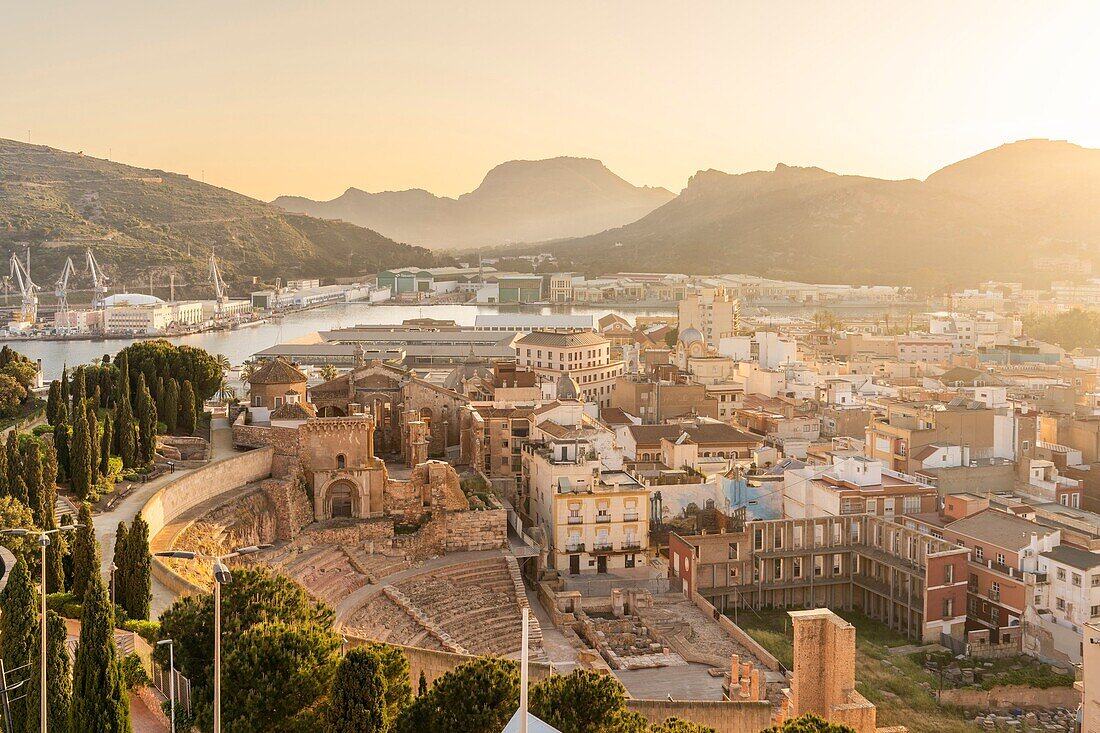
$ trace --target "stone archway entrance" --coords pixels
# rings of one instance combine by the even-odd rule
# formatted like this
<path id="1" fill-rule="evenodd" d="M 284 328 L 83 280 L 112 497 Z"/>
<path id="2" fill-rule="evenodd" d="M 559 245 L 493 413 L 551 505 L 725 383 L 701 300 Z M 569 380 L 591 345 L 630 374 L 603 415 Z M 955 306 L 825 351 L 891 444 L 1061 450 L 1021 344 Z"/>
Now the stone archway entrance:
<path id="1" fill-rule="evenodd" d="M 356 507 L 358 496 L 358 489 L 352 482 L 345 480 L 339 480 L 329 486 L 326 493 L 327 517 L 332 518 L 352 518 L 357 516 Z"/>

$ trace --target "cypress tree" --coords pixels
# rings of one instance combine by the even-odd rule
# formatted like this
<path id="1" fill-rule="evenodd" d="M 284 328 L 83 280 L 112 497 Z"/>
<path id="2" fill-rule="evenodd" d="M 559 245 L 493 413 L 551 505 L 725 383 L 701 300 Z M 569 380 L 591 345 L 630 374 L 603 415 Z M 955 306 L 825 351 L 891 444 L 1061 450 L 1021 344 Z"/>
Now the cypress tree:
<path id="1" fill-rule="evenodd" d="M 158 415 L 163 415 L 165 411 L 165 403 L 164 405 L 165 391 L 166 387 L 164 378 L 162 375 L 158 375 L 155 382 L 155 388 L 153 391 L 153 397 L 154 397 Z"/>
<path id="2" fill-rule="evenodd" d="M 78 366 L 74 371 L 70 387 L 70 391 L 72 396 L 71 401 L 72 408 L 75 412 L 78 406 L 82 408 L 87 396 L 84 367 Z"/>
<path id="3" fill-rule="evenodd" d="M 46 551 L 46 573 L 47 593 L 54 593 L 65 592 L 65 580 L 64 559 L 67 553 L 67 539 L 60 534 L 56 534 L 51 537 L 51 542 Z"/>
<path id="4" fill-rule="evenodd" d="M 93 486 L 99 483 L 100 473 L 100 450 L 101 440 L 98 419 L 94 410 L 90 408 L 88 416 L 89 446 L 89 461 L 91 482 Z"/>
<path id="5" fill-rule="evenodd" d="M 60 389 L 62 401 L 62 404 L 68 404 L 70 397 L 70 384 L 68 374 L 67 366 L 64 366 L 60 382 Z"/>
<path id="6" fill-rule="evenodd" d="M 122 460 L 124 468 L 134 468 L 137 464 L 137 450 L 134 419 L 131 405 L 128 397 L 124 396 L 118 404 L 114 428 L 118 436 L 118 455 Z"/>
<path id="7" fill-rule="evenodd" d="M 129 377 L 128 358 L 126 351 L 124 349 L 117 357 L 116 364 L 119 369 L 119 380 L 117 384 L 116 404 L 120 403 L 124 400 L 130 400 L 131 396 L 130 391 L 131 386 Z"/>
<path id="8" fill-rule="evenodd" d="M 196 401 L 194 389 L 190 380 L 184 380 L 180 394 L 180 409 L 177 426 L 180 432 L 185 435 L 194 435 L 196 424 Z"/>
<path id="9" fill-rule="evenodd" d="M 417 694 L 418 697 L 423 695 L 427 693 L 428 689 L 427 681 L 425 674 L 422 669 L 419 676 Z"/>
<path id="10" fill-rule="evenodd" d="M 57 471 L 56 480 L 59 482 L 64 482 L 68 480 L 70 472 L 70 437 L 69 426 L 63 421 L 54 427 L 54 443 L 57 459 Z"/>
<path id="11" fill-rule="evenodd" d="M 113 637 L 114 625 L 114 610 L 110 605 L 109 596 L 97 571 L 90 578 L 84 598 L 81 632 L 75 660 L 72 700 L 71 733 L 131 733 L 129 702 Z"/>
<path id="12" fill-rule="evenodd" d="M 11 495 L 10 486 L 8 478 L 6 450 L 0 449 L 0 498 Z"/>
<path id="13" fill-rule="evenodd" d="M 7 481 L 10 493 L 15 496 L 15 491 L 14 486 L 16 478 L 21 475 L 21 469 L 18 451 L 17 432 L 14 430 L 8 432 L 5 445 Z"/>
<path id="14" fill-rule="evenodd" d="M 128 530 L 124 521 L 120 521 L 116 529 L 114 552 L 112 562 L 116 569 L 113 574 L 114 596 L 116 606 L 128 610 L 127 601 L 127 567 L 129 559 L 127 547 L 128 539 Z"/>
<path id="15" fill-rule="evenodd" d="M 147 386 L 144 374 L 139 374 L 136 391 L 138 396 L 137 411 L 139 440 L 138 445 L 138 452 L 142 463 L 150 463 L 154 458 L 156 447 L 157 413 L 156 406 Z"/>
<path id="16" fill-rule="evenodd" d="M 74 407 L 74 418 L 71 438 L 69 471 L 71 486 L 78 499 L 82 501 L 88 497 L 92 486 L 93 478 L 91 460 L 91 440 L 86 409 Z"/>
<path id="17" fill-rule="evenodd" d="M 106 477 L 110 474 L 109 463 L 111 453 L 113 425 L 110 413 L 106 413 L 104 417 L 102 425 L 102 433 L 100 443 L 100 458 L 99 471 L 102 476 Z"/>
<path id="18" fill-rule="evenodd" d="M 384 700 L 385 680 L 381 668 L 381 661 L 377 653 L 368 649 L 358 648 L 352 650 L 342 659 L 337 668 L 328 706 L 328 730 L 332 733 L 381 733 L 387 729 Z"/>
<path id="19" fill-rule="evenodd" d="M 47 529 L 52 529 L 57 526 L 54 514 L 57 498 L 57 488 L 58 460 L 55 446 L 49 441 L 41 440 L 39 444 L 41 455 L 43 486 L 43 503 L 45 510 L 43 514 L 43 521 L 42 528 Z"/>
<path id="20" fill-rule="evenodd" d="M 179 383 L 174 378 L 170 378 L 165 389 L 163 419 L 165 423 L 168 434 L 173 435 L 177 433 L 180 399 Z"/>
<path id="21" fill-rule="evenodd" d="M 16 476 L 14 482 L 11 486 L 11 496 L 25 506 L 27 498 L 27 486 L 24 480 L 21 476 Z"/>
<path id="22" fill-rule="evenodd" d="M 47 611 L 47 716 L 48 728 L 51 733 L 68 733 L 69 729 L 72 691 L 72 681 L 69 657 L 66 650 L 67 630 L 63 619 L 53 611 Z M 28 733 L 35 733 L 42 729 L 39 722 L 40 710 L 40 675 L 32 673 L 26 699 L 26 715 L 24 721 L 24 730 Z M 34 655 L 35 670 L 38 668 L 40 658 L 37 644 Z"/>
<path id="23" fill-rule="evenodd" d="M 0 616 L 0 656 L 4 661 L 6 669 L 15 669 L 31 663 L 36 657 L 35 650 L 39 636 L 38 607 L 38 595 L 30 576 L 30 572 L 25 559 L 19 556 L 4 589 L 0 594 L 0 608 L 3 612 Z M 22 725 L 25 711 L 17 704 L 12 711 L 13 730 L 23 730 Z M 27 673 L 24 669 L 19 676 L 24 677 Z"/>
<path id="24" fill-rule="evenodd" d="M 85 525 L 76 531 L 73 543 L 72 562 L 72 592 L 78 597 L 82 597 L 87 591 L 92 579 L 100 576 L 100 560 L 99 547 L 95 536 L 90 507 L 87 503 L 81 503 L 78 515 L 78 523 Z"/>
<path id="25" fill-rule="evenodd" d="M 125 603 L 120 602 L 130 619 L 149 619 L 151 592 L 151 557 L 149 549 L 149 526 L 139 513 L 132 522 L 127 536 L 123 568 L 123 579 L 120 589 L 125 586 Z"/>
<path id="26" fill-rule="evenodd" d="M 23 477 L 26 488 L 26 496 L 25 503 L 31 511 L 36 527 L 44 527 L 46 523 L 45 512 L 52 514 L 52 507 L 46 504 L 42 457 L 37 440 L 30 439 L 24 441 L 20 450 L 23 469 Z"/>
<path id="27" fill-rule="evenodd" d="M 46 414 L 47 422 L 52 426 L 57 424 L 57 419 L 58 407 L 62 400 L 60 384 L 58 380 L 53 380 L 50 384 L 46 407 Z"/>

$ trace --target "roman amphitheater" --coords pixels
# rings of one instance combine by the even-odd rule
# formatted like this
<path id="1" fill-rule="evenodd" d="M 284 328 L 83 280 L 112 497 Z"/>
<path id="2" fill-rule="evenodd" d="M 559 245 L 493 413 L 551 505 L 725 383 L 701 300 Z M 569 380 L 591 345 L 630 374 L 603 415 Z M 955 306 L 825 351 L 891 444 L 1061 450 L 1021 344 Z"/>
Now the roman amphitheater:
<path id="1" fill-rule="evenodd" d="M 141 510 L 151 529 L 153 550 L 186 549 L 217 556 L 242 545 L 272 544 L 247 560 L 278 570 L 335 609 L 337 627 L 351 645 L 377 640 L 401 647 L 409 659 L 414 687 L 422 672 L 429 682 L 475 655 L 520 656 L 522 609 L 531 608 L 534 679 L 580 666 L 618 676 L 628 688 L 629 706 L 656 722 L 674 714 L 736 733 L 759 731 L 791 709 L 790 678 L 776 660 L 700 599 L 636 588 L 611 590 L 603 596 L 589 596 L 569 587 L 557 573 L 540 571 L 540 548 L 524 531 L 511 508 L 489 491 L 464 490 L 464 485 L 483 486 L 459 456 L 451 462 L 429 459 L 414 446 L 426 442 L 416 419 L 407 427 L 405 455 L 375 456 L 375 422 L 367 415 L 325 418 L 305 417 L 294 426 L 250 423 L 243 412 L 214 436 L 219 447 L 208 462 L 181 473 L 152 495 Z M 155 590 L 171 597 L 209 590 L 209 568 L 198 563 L 154 558 Z"/>

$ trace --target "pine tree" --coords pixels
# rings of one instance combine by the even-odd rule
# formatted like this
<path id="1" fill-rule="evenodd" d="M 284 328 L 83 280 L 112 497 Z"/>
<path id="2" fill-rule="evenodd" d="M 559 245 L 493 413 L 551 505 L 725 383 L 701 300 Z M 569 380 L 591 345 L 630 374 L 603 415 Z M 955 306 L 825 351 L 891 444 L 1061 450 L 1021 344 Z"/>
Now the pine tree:
<path id="1" fill-rule="evenodd" d="M 190 380 L 184 380 L 180 394 L 180 409 L 177 427 L 181 434 L 186 435 L 194 435 L 196 424 L 196 408 L 195 393 Z"/>
<path id="2" fill-rule="evenodd" d="M 46 411 L 47 422 L 52 426 L 57 424 L 57 419 L 58 407 L 62 401 L 61 392 L 61 386 L 58 380 L 51 381 L 47 400 Z"/>
<path id="3" fill-rule="evenodd" d="M 23 442 L 20 452 L 23 469 L 23 477 L 26 487 L 26 497 L 25 502 L 30 509 L 37 527 L 44 527 L 46 520 L 44 514 L 48 511 L 52 515 L 53 507 L 46 504 L 45 490 L 41 454 L 37 440 L 31 439 Z"/>
<path id="4" fill-rule="evenodd" d="M 74 407 L 70 454 L 69 474 L 72 490 L 81 501 L 87 498 L 92 488 L 93 474 L 91 462 L 92 455 L 91 448 L 91 439 L 86 410 L 82 408 Z"/>
<path id="5" fill-rule="evenodd" d="M 69 657 L 66 649 L 67 631 L 64 621 L 56 612 L 47 611 L 47 714 L 48 730 L 52 733 L 67 733 L 70 729 L 70 717 L 72 693 L 72 678 Z M 30 686 L 26 699 L 26 714 L 24 722 L 24 730 L 28 733 L 34 733 L 40 730 L 40 675 L 32 674 L 30 680 Z M 40 653 L 36 644 L 34 656 L 35 670 L 39 667 Z"/>
<path id="6" fill-rule="evenodd" d="M 135 468 L 138 463 L 134 416 L 129 398 L 124 395 L 118 404 L 114 428 L 118 436 L 119 456 L 122 460 L 124 468 Z"/>
<path id="7" fill-rule="evenodd" d="M 99 465 L 99 472 L 103 477 L 107 477 L 110 472 L 110 464 L 111 448 L 113 440 L 113 425 L 110 413 L 104 415 L 102 426 L 102 433 L 100 442 Z"/>
<path id="8" fill-rule="evenodd" d="M 382 733 L 387 727 L 384 702 L 385 684 L 379 656 L 370 649 L 358 648 L 352 650 L 342 659 L 337 668 L 328 706 L 328 730 L 332 733 Z"/>
<path id="9" fill-rule="evenodd" d="M 83 596 L 86 592 L 92 579 L 100 576 L 100 560 L 99 547 L 95 536 L 90 507 L 87 503 L 81 503 L 78 515 L 78 523 L 84 526 L 76 531 L 73 543 L 72 562 L 72 591 L 78 598 Z"/>
<path id="10" fill-rule="evenodd" d="M 118 603 L 125 609 L 128 617 L 132 619 L 148 619 L 150 611 L 151 589 L 151 557 L 149 547 L 149 526 L 139 513 L 132 522 L 127 536 L 123 564 L 118 566 L 123 569 L 123 577 L 119 589 L 125 589 L 124 596 L 125 600 Z"/>
<path id="11" fill-rule="evenodd" d="M 173 435 L 177 434 L 179 411 L 179 401 L 180 397 L 179 384 L 174 378 L 169 378 L 165 391 L 163 418 L 168 434 Z"/>
<path id="12" fill-rule="evenodd" d="M 54 431 L 54 445 L 57 457 L 57 473 L 56 480 L 59 482 L 64 482 L 68 480 L 70 472 L 70 435 L 68 423 L 63 421 L 55 426 Z"/>
<path id="13" fill-rule="evenodd" d="M 0 656 L 4 661 L 6 669 L 13 670 L 31 663 L 35 658 L 35 649 L 38 639 L 38 596 L 31 578 L 28 566 L 23 558 L 19 557 L 0 596 L 0 609 L 4 610 L 0 616 Z M 24 712 L 18 704 L 12 711 L 14 730 L 22 730 Z M 21 676 L 27 676 L 25 670 Z"/>
<path id="14" fill-rule="evenodd" d="M 112 561 L 115 569 L 112 575 L 113 595 L 116 606 L 127 610 L 127 594 L 128 588 L 126 580 L 127 574 L 128 553 L 127 549 L 128 535 L 127 527 L 124 521 L 120 521 L 116 529 L 114 552 Z"/>
<path id="15" fill-rule="evenodd" d="M 81 632 L 75 660 L 72 702 L 72 733 L 131 733 L 129 702 L 113 637 L 114 625 L 114 610 L 110 605 L 109 596 L 97 571 L 90 578 L 84 598 Z"/>

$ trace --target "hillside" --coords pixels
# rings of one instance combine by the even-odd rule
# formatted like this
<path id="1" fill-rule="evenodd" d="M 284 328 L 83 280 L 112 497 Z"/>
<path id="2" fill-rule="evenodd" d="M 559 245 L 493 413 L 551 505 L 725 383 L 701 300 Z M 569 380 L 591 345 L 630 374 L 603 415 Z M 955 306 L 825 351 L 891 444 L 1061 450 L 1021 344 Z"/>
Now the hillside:
<path id="1" fill-rule="evenodd" d="M 270 277 L 351 275 L 399 265 L 431 265 L 445 260 L 422 248 L 399 244 L 371 230 L 347 224 L 291 215 L 272 205 L 177 174 L 139 168 L 46 147 L 0 139 L 0 253 L 7 259 L 13 251 L 32 247 L 32 278 L 45 289 L 49 289 L 68 255 L 81 266 L 85 248 L 90 246 L 115 284 L 146 282 L 150 274 L 160 283 L 173 271 L 178 283 L 207 281 L 207 259 L 213 247 L 226 277 L 231 281 L 256 275 Z"/>
<path id="2" fill-rule="evenodd" d="M 632 222 L 672 199 L 674 194 L 662 188 L 636 187 L 610 171 L 597 159 L 560 157 L 541 161 L 510 161 L 491 169 L 477 189 L 455 199 L 440 197 L 420 189 L 371 193 L 352 188 L 331 201 L 315 201 L 301 197 L 283 196 L 272 202 L 286 210 L 323 218 L 338 219 L 374 229 L 390 237 L 435 248 L 458 248 L 528 242 L 585 235 Z"/>
<path id="3" fill-rule="evenodd" d="M 679 196 L 636 222 L 592 236 L 539 246 L 556 252 L 576 267 L 591 272 L 621 271 L 624 256 L 635 270 L 674 270 L 692 273 L 742 272 L 777 278 L 826 282 L 912 284 L 936 289 L 998 278 L 1036 280 L 1033 258 L 1038 254 L 1070 253 L 1093 262 L 1100 244 L 1100 152 L 1061 142 L 1035 140 L 1009 144 L 944 168 L 925 180 L 894 181 L 832 173 L 815 168 L 794 168 L 780 164 L 775 170 L 733 175 L 711 170 L 697 173 Z"/>

